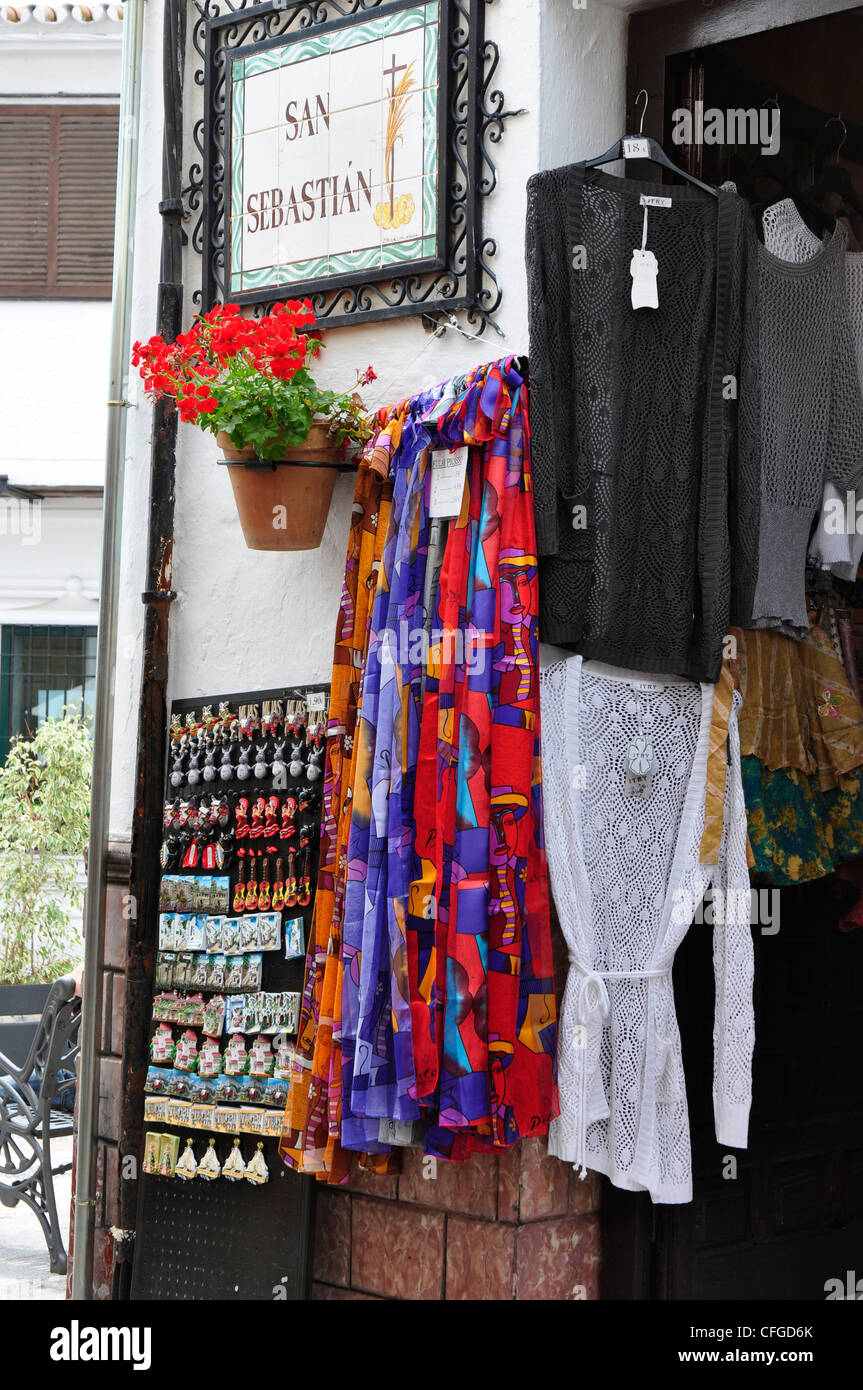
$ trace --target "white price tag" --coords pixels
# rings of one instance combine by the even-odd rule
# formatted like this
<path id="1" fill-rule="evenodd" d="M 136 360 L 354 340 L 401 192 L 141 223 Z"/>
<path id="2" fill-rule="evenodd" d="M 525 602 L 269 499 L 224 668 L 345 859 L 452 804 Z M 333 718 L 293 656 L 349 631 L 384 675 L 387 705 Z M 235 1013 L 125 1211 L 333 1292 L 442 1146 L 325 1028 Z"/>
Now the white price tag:
<path id="1" fill-rule="evenodd" d="M 658 291 L 657 287 L 658 265 L 655 254 L 651 250 L 633 249 L 630 273 L 632 278 L 631 297 L 632 308 L 658 308 Z"/>
<path id="2" fill-rule="evenodd" d="M 306 701 L 308 712 L 314 712 L 325 711 L 327 707 L 327 696 L 325 691 L 306 692 Z"/>
<path id="3" fill-rule="evenodd" d="M 468 458 L 468 447 L 464 446 L 453 451 L 436 450 L 432 452 L 431 460 L 432 472 L 429 514 L 430 518 L 450 518 L 458 516 L 462 503 Z"/>
<path id="4" fill-rule="evenodd" d="M 623 155 L 624 159 L 635 158 L 649 158 L 649 145 L 648 138 L 644 137 L 624 137 L 623 142 Z"/>

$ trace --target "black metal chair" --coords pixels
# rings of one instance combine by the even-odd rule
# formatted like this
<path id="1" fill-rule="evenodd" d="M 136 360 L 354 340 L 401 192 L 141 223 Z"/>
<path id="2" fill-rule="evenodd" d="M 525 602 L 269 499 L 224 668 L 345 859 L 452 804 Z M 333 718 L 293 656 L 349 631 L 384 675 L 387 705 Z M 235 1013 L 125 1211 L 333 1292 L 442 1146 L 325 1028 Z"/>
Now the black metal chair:
<path id="1" fill-rule="evenodd" d="M 74 1133 L 73 1113 L 56 1108 L 57 1098 L 75 1086 L 75 1061 L 79 1051 L 80 1000 L 75 994 L 75 980 L 66 976 L 52 984 L 27 1055 L 20 1066 L 0 1051 L 0 1202 L 9 1209 L 22 1200 L 36 1213 L 47 1242 L 51 1273 L 66 1274 L 67 1257 L 58 1221 L 53 1182 L 54 1176 L 69 1170 L 73 1164 L 51 1165 L 51 1141 Z M 70 1077 L 58 1081 L 58 1072 L 68 1070 Z"/>

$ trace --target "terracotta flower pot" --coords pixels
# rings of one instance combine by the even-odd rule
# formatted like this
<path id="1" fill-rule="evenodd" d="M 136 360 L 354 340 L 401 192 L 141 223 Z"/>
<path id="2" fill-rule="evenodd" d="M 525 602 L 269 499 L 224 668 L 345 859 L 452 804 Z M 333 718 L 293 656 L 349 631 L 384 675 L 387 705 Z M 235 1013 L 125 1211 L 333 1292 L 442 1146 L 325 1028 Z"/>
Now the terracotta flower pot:
<path id="1" fill-rule="evenodd" d="M 329 441 L 326 422 L 315 422 L 303 444 L 284 449 L 285 461 L 248 469 L 243 464 L 256 458 L 253 447 L 242 450 L 235 448 L 224 430 L 217 433 L 217 442 L 225 457 L 246 545 L 252 550 L 291 551 L 316 549 L 321 543 L 337 475 L 340 450 Z M 332 467 L 310 467 L 310 463 L 332 463 Z M 289 460 L 295 460 L 298 466 L 292 466 Z"/>

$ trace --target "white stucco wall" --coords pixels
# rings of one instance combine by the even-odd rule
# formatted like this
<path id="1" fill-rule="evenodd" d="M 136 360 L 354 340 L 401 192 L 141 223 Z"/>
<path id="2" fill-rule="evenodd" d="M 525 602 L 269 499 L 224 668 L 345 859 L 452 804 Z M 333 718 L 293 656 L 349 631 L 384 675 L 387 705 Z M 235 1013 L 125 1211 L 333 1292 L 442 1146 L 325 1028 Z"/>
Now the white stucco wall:
<path id="1" fill-rule="evenodd" d="M 390 403 L 478 363 L 527 348 L 526 288 L 523 264 L 525 185 L 530 173 L 603 148 L 619 134 L 623 117 L 626 16 L 597 2 L 580 12 L 564 0 L 499 0 L 486 11 L 487 35 L 499 43 L 501 58 L 494 85 L 504 91 L 507 109 L 527 108 L 525 114 L 508 120 L 502 141 L 493 149 L 499 184 L 485 207 L 485 231 L 499 241 L 494 266 L 504 291 L 498 316 L 503 335 L 487 331 L 481 341 L 468 341 L 449 329 L 440 340 L 429 336 L 418 318 L 330 331 L 319 375 L 323 384 L 342 387 L 354 380 L 354 369 L 372 363 L 379 378 L 364 394 L 369 407 Z M 174 585 L 180 595 L 171 610 L 169 699 L 328 679 L 353 486 L 351 476 L 339 479 L 323 542 L 318 551 L 296 554 L 255 553 L 244 547 L 226 471 L 216 466 L 217 449 L 213 438 L 181 424 L 177 462 Z M 139 659 L 151 411 L 133 381 L 129 386 L 139 403 L 129 420 L 120 651 L 115 688 L 116 727 L 111 822 L 114 833 L 129 833 L 134 781 L 134 728 L 140 684 Z M 159 248 L 161 0 L 147 3 L 142 144 L 136 250 L 133 338 L 153 333 Z M 187 319 L 192 316 L 191 293 L 200 280 L 200 263 L 190 247 L 186 259 Z M 187 80 L 186 131 L 199 113 L 201 90 Z"/>
<path id="2" fill-rule="evenodd" d="M 111 308 L 108 301 L 0 299 L 0 474 L 7 474 L 12 487 L 101 485 L 103 481 Z M 97 621 L 101 538 L 101 500 L 92 498 L 47 499 L 34 505 L 14 498 L 0 499 L 0 624 L 91 624 Z M 72 21 L 47 26 L 32 19 L 22 23 L 0 22 L 0 103 L 116 102 L 119 94 L 121 25 L 104 20 L 87 28 Z"/>

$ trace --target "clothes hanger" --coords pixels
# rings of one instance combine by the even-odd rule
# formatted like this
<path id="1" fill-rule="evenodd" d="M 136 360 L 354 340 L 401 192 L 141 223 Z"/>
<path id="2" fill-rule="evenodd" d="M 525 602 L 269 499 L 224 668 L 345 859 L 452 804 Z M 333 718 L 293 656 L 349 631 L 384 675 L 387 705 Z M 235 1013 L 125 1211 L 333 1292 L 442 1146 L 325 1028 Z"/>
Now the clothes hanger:
<path id="1" fill-rule="evenodd" d="M 823 231 L 834 231 L 835 221 L 823 211 L 807 192 L 800 192 L 795 186 L 794 180 L 784 156 L 759 154 L 747 171 L 747 181 L 752 194 L 750 199 L 756 207 L 756 211 L 762 212 L 773 203 L 779 200 L 772 196 L 761 202 L 756 196 L 755 181 L 760 179 L 776 183 L 786 197 L 791 197 L 801 215 L 815 223 Z M 777 95 L 761 103 L 762 107 L 773 103 L 781 111 Z"/>
<path id="2" fill-rule="evenodd" d="M 635 101 L 637 106 L 640 97 L 644 95 L 644 105 L 641 111 L 638 136 L 624 135 L 606 152 L 585 162 L 585 168 L 593 168 L 622 159 L 633 158 L 644 159 L 659 165 L 706 192 L 718 198 L 718 190 L 673 163 L 668 157 L 659 142 L 652 137 L 643 135 L 643 125 L 649 98 L 647 90 L 642 88 L 636 95 Z"/>
<path id="3" fill-rule="evenodd" d="M 840 113 L 829 118 L 824 127 L 826 130 L 832 123 L 838 123 L 842 128 L 842 137 L 831 161 L 826 164 L 820 174 L 807 191 L 806 196 L 811 199 L 817 199 L 829 193 L 835 193 L 859 216 L 863 216 L 863 205 L 856 192 L 848 169 L 838 163 L 840 152 L 848 137 L 847 127 Z"/>

